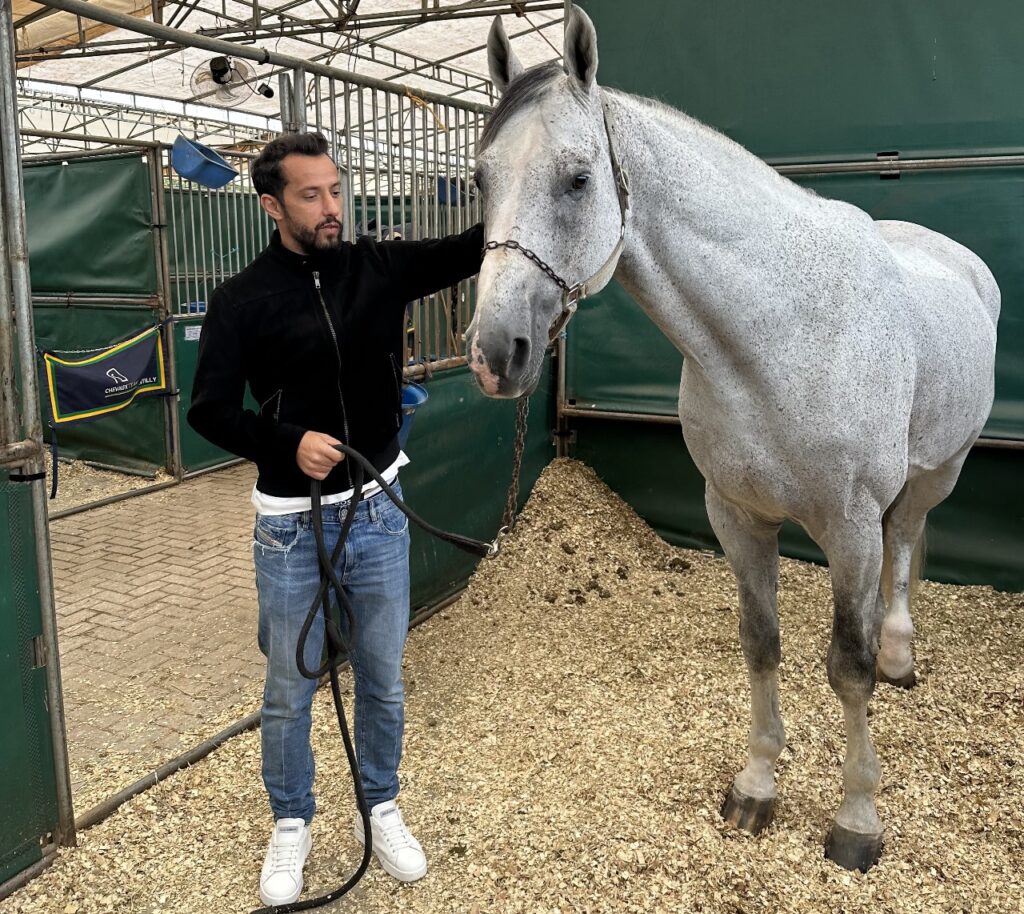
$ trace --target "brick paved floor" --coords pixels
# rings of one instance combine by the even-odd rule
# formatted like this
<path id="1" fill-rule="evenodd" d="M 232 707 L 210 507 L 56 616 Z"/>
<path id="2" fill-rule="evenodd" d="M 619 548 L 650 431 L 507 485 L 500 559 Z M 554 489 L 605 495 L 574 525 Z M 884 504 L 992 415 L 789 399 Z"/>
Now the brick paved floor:
<path id="1" fill-rule="evenodd" d="M 245 464 L 195 478 L 181 485 L 55 520 L 51 529 L 59 640 L 75 807 L 78 814 L 258 707 L 264 661 L 256 645 L 256 604 L 250 544 L 253 514 L 249 499 L 256 468 Z"/>

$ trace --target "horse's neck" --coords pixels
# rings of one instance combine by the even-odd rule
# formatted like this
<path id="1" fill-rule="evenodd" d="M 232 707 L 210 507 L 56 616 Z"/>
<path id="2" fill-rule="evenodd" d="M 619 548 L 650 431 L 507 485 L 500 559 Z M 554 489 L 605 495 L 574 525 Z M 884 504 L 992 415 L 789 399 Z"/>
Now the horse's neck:
<path id="1" fill-rule="evenodd" d="M 724 348 L 740 349 L 757 344 L 750 315 L 766 307 L 784 307 L 786 277 L 798 280 L 800 265 L 792 262 L 794 253 L 784 247 L 798 225 L 803 232 L 818 200 L 775 174 L 771 168 L 743 148 L 686 116 L 634 97 L 613 93 L 609 98 L 616 146 L 632 181 L 631 223 L 628 243 L 615 275 L 678 349 L 701 365 Z M 770 276 L 778 296 L 767 304 L 763 291 Z"/>

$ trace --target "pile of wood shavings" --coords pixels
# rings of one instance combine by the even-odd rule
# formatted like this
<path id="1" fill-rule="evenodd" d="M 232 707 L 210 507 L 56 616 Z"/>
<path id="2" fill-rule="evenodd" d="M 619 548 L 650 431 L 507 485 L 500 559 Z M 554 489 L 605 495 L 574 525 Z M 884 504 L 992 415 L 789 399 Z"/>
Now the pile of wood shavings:
<path id="1" fill-rule="evenodd" d="M 923 585 L 916 610 L 919 687 L 908 692 L 880 686 L 872 705 L 872 733 L 884 768 L 878 803 L 888 834 L 882 863 L 866 875 L 841 870 L 822 858 L 823 839 L 839 799 L 843 738 L 840 708 L 825 680 L 824 659 L 830 625 L 828 572 L 804 563 L 783 560 L 780 596 L 785 660 L 780 670 L 788 743 L 779 763 L 780 799 L 774 824 L 756 839 L 725 826 L 717 812 L 732 775 L 744 762 L 748 713 L 746 674 L 737 640 L 736 587 L 726 562 L 714 556 L 667 546 L 584 466 L 558 460 L 544 472 L 501 558 L 482 564 L 462 600 L 412 633 L 406 655 L 408 702 L 402 805 L 431 862 L 427 879 L 403 887 L 375 865 L 352 895 L 327 910 L 365 913 L 484 914 L 579 912 L 1019 912 L 1024 910 L 1024 597 L 977 588 Z M 246 911 L 257 906 L 256 883 L 270 823 L 260 779 L 258 734 L 247 734 L 138 798 L 88 833 L 48 871 L 0 905 L 0 914 L 182 914 Z M 320 692 L 314 714 L 320 806 L 306 878 L 307 896 L 340 884 L 357 864 L 360 850 L 351 836 L 353 801 L 328 693 Z"/>

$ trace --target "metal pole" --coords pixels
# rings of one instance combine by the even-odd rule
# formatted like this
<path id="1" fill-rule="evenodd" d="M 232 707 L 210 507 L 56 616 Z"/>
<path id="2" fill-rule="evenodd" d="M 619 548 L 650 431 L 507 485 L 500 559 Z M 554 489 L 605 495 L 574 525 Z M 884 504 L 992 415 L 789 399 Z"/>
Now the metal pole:
<path id="1" fill-rule="evenodd" d="M 306 70 L 301 67 L 296 67 L 292 79 L 293 97 L 291 111 L 294 132 L 306 133 L 307 125 L 305 92 L 306 86 Z"/>
<path id="2" fill-rule="evenodd" d="M 11 299 L 11 280 L 10 269 L 6 256 L 0 256 L 0 466 L 18 456 L 22 459 L 39 456 L 25 452 L 23 448 L 15 448 L 14 443 L 20 436 L 19 418 L 16 403 L 14 343 L 15 332 L 13 303 Z M 0 205 L 0 253 L 7 251 L 5 222 Z M 0 36 L 6 42 L 6 35 Z"/>
<path id="3" fill-rule="evenodd" d="M 0 217 L 5 223 L 6 250 L 2 253 L 10 265 L 11 287 L 18 338 L 23 420 L 27 438 L 42 445 L 42 428 L 38 395 L 26 227 L 21 172 L 12 5 L 4 0 L 0 6 L 0 113 L 8 128 L 0 132 L 0 179 L 2 198 Z M 73 846 L 76 841 L 58 646 L 45 486 L 45 479 L 31 482 L 37 573 L 39 590 L 42 638 L 44 648 L 58 813 L 57 842 Z M 31 471 L 39 472 L 46 468 L 41 458 L 29 466 Z"/>
<path id="4" fill-rule="evenodd" d="M 280 100 L 280 117 L 282 124 L 282 128 L 284 132 L 295 132 L 294 119 L 292 111 L 293 101 L 291 78 L 289 74 L 285 72 L 280 72 L 278 81 L 279 83 L 278 93 Z"/>
<path id="5" fill-rule="evenodd" d="M 154 230 L 154 248 L 158 279 L 159 311 L 160 319 L 166 321 L 162 329 L 165 356 L 167 360 L 167 378 L 170 392 L 178 390 L 173 315 L 168 248 L 169 221 L 167 209 L 167 197 L 163 184 L 163 152 L 160 148 L 149 151 L 146 156 L 150 171 Z M 163 398 L 166 410 L 165 417 L 168 458 L 167 471 L 179 481 L 182 476 L 178 398 L 178 394 Z"/>

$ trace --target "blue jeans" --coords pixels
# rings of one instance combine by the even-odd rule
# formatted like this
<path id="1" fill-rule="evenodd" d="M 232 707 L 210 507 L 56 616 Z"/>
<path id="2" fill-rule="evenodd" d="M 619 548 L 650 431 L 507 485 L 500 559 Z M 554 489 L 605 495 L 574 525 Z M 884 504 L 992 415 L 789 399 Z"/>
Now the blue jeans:
<path id="1" fill-rule="evenodd" d="M 355 694 L 355 747 L 366 798 L 370 806 L 396 798 L 404 723 L 404 697 L 401 664 L 409 620 L 408 520 L 382 491 L 361 503 L 336 570 L 354 609 L 356 633 L 351 656 Z M 315 766 L 310 742 L 311 704 L 318 682 L 302 677 L 295 662 L 298 636 L 319 585 L 318 563 L 310 512 L 279 516 L 257 515 L 253 547 L 259 607 L 259 646 L 267 660 L 261 727 L 262 773 L 275 819 L 298 817 L 310 822 L 316 810 L 313 789 Z M 325 541 L 329 553 L 333 552 L 348 504 L 323 507 Z M 310 671 L 320 667 L 324 636 L 322 615 L 318 615 L 306 642 L 305 664 Z"/>

